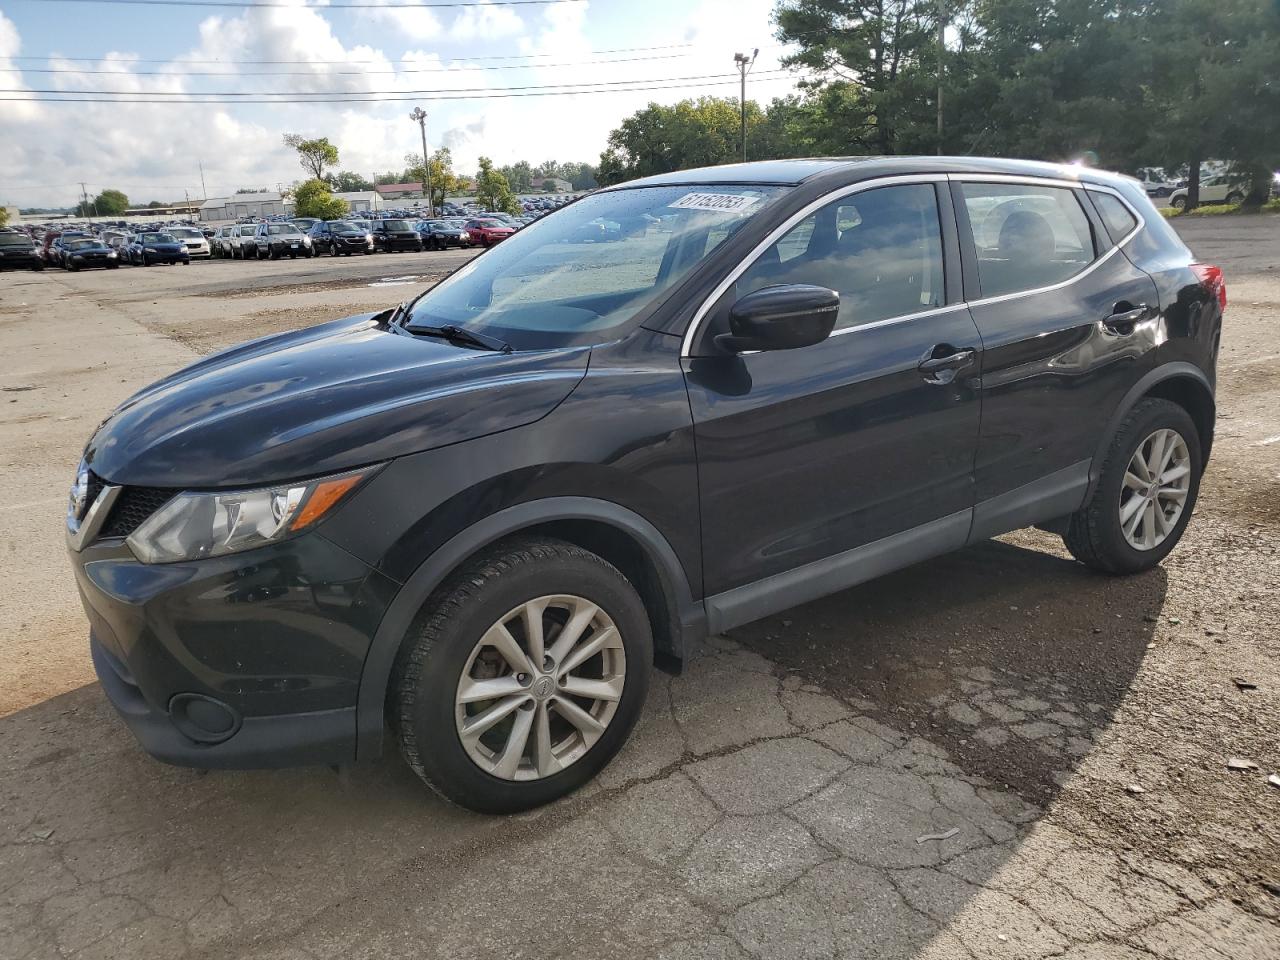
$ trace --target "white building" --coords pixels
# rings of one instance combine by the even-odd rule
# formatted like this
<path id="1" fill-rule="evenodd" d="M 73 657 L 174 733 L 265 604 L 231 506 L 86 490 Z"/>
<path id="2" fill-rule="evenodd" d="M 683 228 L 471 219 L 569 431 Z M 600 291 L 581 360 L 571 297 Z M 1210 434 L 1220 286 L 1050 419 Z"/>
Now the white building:
<path id="1" fill-rule="evenodd" d="M 292 209 L 292 204 L 284 200 L 279 193 L 247 193 L 206 200 L 201 206 L 199 212 L 200 220 L 204 222 L 218 222 L 235 221 L 245 217 L 265 217 L 288 214 Z"/>
<path id="2" fill-rule="evenodd" d="M 377 191 L 358 191 L 356 192 L 345 192 L 335 193 L 334 197 L 345 200 L 352 212 L 369 212 L 378 211 L 383 208 L 383 198 Z"/>

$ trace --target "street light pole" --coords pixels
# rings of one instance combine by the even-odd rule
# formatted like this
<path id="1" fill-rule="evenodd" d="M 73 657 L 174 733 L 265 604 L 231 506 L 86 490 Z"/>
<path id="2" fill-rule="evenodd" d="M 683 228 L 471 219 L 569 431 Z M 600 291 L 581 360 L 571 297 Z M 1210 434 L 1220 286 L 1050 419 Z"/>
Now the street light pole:
<path id="1" fill-rule="evenodd" d="M 419 123 L 422 140 L 422 149 L 424 161 L 424 179 L 423 184 L 428 202 L 428 217 L 434 220 L 434 209 L 430 177 L 430 163 L 425 134 L 425 124 L 428 114 L 419 107 L 415 107 L 414 111 L 410 114 L 410 119 Z"/>
<path id="2" fill-rule="evenodd" d="M 937 155 L 942 156 L 943 120 L 943 93 L 944 71 L 945 41 L 945 28 L 946 24 L 944 0 L 937 0 L 937 55 L 938 59 L 937 72 Z"/>
<path id="3" fill-rule="evenodd" d="M 735 53 L 734 61 L 740 73 L 740 136 L 742 161 L 747 162 L 746 133 L 745 84 L 746 76 L 750 70 L 758 54 L 758 48 L 753 50 L 752 56 L 748 57 L 742 53 Z"/>

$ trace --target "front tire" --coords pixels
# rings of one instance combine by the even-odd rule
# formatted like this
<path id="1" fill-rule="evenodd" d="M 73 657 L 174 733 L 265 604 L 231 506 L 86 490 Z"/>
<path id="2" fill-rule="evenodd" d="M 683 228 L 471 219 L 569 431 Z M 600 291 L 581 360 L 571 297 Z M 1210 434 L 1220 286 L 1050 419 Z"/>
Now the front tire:
<path id="1" fill-rule="evenodd" d="M 1231 192 L 1226 198 L 1226 204 L 1237 205 L 1243 202 L 1244 198 L 1243 194 L 1236 192 Z"/>
<path id="2" fill-rule="evenodd" d="M 1170 204 L 1173 209 L 1181 211 L 1187 206 L 1187 200 L 1185 196 L 1174 197 Z"/>
<path id="3" fill-rule="evenodd" d="M 1137 573 L 1155 567 L 1178 543 L 1191 516 L 1197 498 L 1203 463 L 1199 437 L 1194 421 L 1183 407 L 1165 399 L 1149 398 L 1139 402 L 1122 421 L 1105 454 L 1097 485 L 1089 500 L 1071 517 L 1064 541 L 1074 558 L 1096 570 L 1113 574 Z"/>
<path id="4" fill-rule="evenodd" d="M 512 813 L 545 804 L 575 790 L 596 775 L 622 747 L 637 719 L 646 696 L 653 644 L 647 614 L 634 588 L 616 568 L 595 554 L 549 537 L 498 544 L 447 580 L 428 601 L 403 642 L 392 678 L 391 718 L 407 763 L 434 791 L 454 803 L 484 813 Z"/>

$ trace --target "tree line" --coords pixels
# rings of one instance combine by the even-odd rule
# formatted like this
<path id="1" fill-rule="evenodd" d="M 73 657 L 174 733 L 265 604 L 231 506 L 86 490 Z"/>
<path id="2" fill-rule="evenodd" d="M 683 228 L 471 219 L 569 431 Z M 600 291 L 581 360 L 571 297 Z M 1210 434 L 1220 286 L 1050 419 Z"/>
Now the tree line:
<path id="1" fill-rule="evenodd" d="M 1149 165 L 1187 171 L 1195 205 L 1201 161 L 1223 159 L 1252 183 L 1251 202 L 1263 201 L 1280 158 L 1280 1 L 1266 0 L 782 0 L 773 11 L 777 39 L 796 48 L 784 62 L 805 77 L 797 95 L 775 99 L 766 107 L 747 103 L 748 159 L 817 155 L 910 154 L 993 155 L 1062 161 L 1079 160 L 1125 172 Z M 737 99 L 703 98 L 668 106 L 653 104 L 627 118 L 610 134 L 597 177 L 605 184 L 697 165 L 730 162 L 740 157 Z M 939 19 L 947 32 L 945 46 L 938 45 Z M 938 130 L 938 102 L 940 77 L 943 120 Z"/>
<path id="2" fill-rule="evenodd" d="M 375 174 L 372 180 L 356 172 L 335 169 L 340 161 L 339 150 L 326 138 L 307 139 L 297 134 L 285 134 L 282 142 L 297 153 L 300 164 L 311 177 L 290 189 L 298 215 L 332 218 L 346 212 L 346 203 L 332 193 L 368 191 L 379 185 L 398 183 L 426 183 L 430 185 L 431 205 L 441 207 L 448 196 L 455 196 L 474 188 L 478 202 L 487 209 L 512 213 L 520 211 L 514 194 L 534 191 L 532 180 L 552 177 L 569 182 L 575 190 L 595 186 L 595 169 L 591 164 L 547 161 L 535 167 L 524 160 L 507 167 L 495 168 L 489 158 L 481 156 L 477 173 L 470 179 L 454 171 L 452 153 L 448 147 L 439 148 L 425 161 L 421 154 L 411 152 L 404 155 L 402 170 Z"/>

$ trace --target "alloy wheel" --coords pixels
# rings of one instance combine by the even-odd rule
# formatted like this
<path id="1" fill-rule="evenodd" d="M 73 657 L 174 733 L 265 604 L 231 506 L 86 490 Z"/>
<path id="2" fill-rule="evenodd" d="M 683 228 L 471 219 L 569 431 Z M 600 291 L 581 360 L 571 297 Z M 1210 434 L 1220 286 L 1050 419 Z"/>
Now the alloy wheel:
<path id="1" fill-rule="evenodd" d="M 1119 505 L 1119 519 L 1123 535 L 1130 546 L 1139 551 L 1147 551 L 1156 548 L 1172 533 L 1181 518 L 1191 486 L 1191 457 L 1184 438 L 1173 429 L 1162 428 L 1152 433 L 1135 450 L 1126 469 Z"/>
<path id="2" fill-rule="evenodd" d="M 582 758 L 599 739 L 615 716 L 625 685 L 626 658 L 621 635 L 610 616 L 595 603 L 574 595 L 551 595 L 532 599 L 508 612 L 485 632 L 466 661 L 455 695 L 457 734 L 469 758 L 485 772 L 505 780 L 536 780 L 558 773 Z"/>

